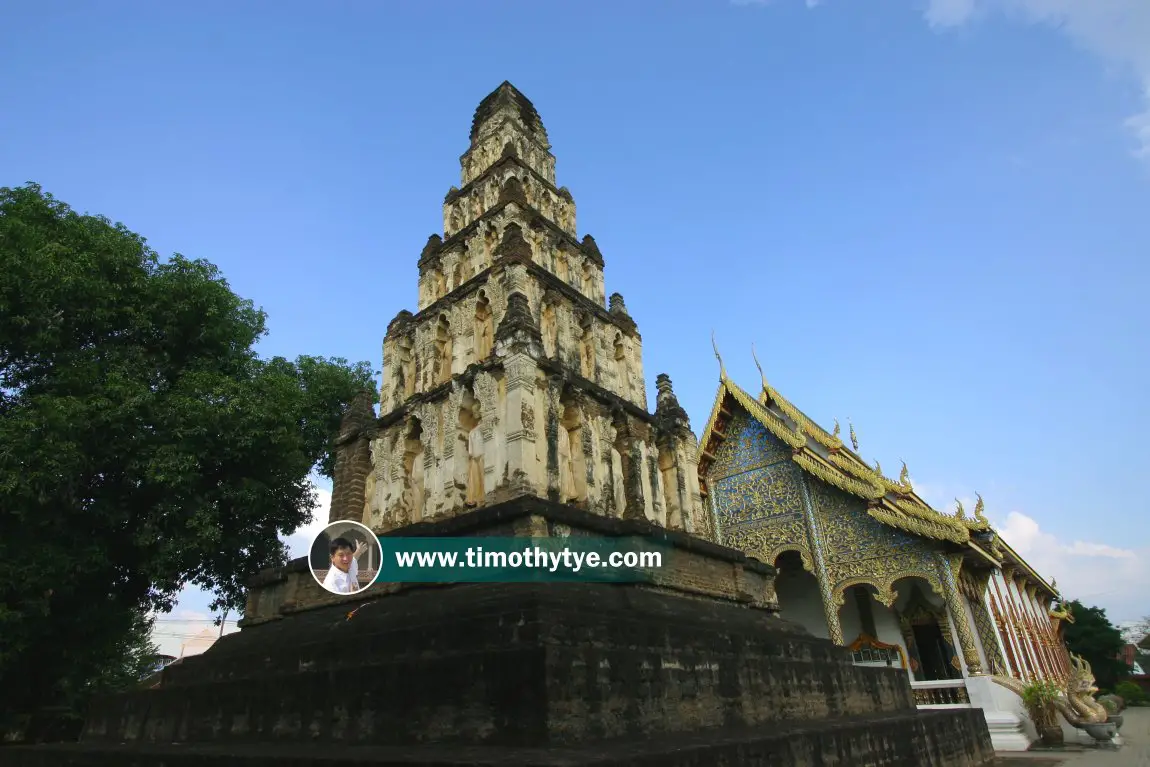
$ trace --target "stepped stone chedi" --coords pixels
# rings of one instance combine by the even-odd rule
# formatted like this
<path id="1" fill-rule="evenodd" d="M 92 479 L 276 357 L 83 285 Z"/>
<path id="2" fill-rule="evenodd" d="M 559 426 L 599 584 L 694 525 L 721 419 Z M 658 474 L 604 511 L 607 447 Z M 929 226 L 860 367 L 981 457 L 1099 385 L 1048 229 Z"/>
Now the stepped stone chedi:
<path id="1" fill-rule="evenodd" d="M 994 762 L 981 711 L 918 711 L 902 670 L 854 665 L 847 651 L 779 617 L 772 593 L 774 568 L 714 542 L 714 526 L 699 496 L 696 437 L 666 375 L 657 375 L 655 412 L 648 412 L 639 330 L 619 294 L 605 295 L 603 254 L 591 236 L 576 238 L 574 197 L 556 184 L 555 162 L 539 113 L 520 91 L 503 82 L 476 110 L 460 186 L 444 200 L 444 234 L 430 237 L 420 257 L 417 312 L 400 311 L 387 327 L 379 416 L 370 393 L 351 403 L 337 440 L 331 519 L 363 521 L 382 537 L 473 536 L 655 538 L 666 548 L 665 564 L 644 583 L 377 584 L 354 595 L 328 595 L 312 578 L 304 557 L 252 581 L 241 631 L 224 637 L 205 654 L 166 668 L 160 688 L 103 699 L 92 708 L 79 744 L 0 749 L 0 765 L 199 765 L 210 759 L 238 764 L 535 765 L 709 765 L 976 766 Z"/>
<path id="2" fill-rule="evenodd" d="M 472 124 L 470 149 L 462 156 L 462 188 L 451 187 L 443 204 L 443 236 L 431 235 L 419 259 L 418 312 L 401 311 L 389 324 L 383 346 L 382 417 L 373 432 L 359 435 L 370 447 L 370 464 L 363 444 L 356 452 L 356 470 L 365 472 L 363 508 L 333 503 L 332 518 L 354 518 L 380 531 L 450 516 L 524 492 L 613 517 L 648 519 L 667 528 L 710 537 L 709 522 L 699 494 L 695 438 L 689 429 L 647 413 L 641 338 L 618 293 L 605 306 L 604 259 L 592 236 L 577 239 L 574 197 L 556 184 L 555 163 L 544 127 L 533 105 L 507 82 L 481 102 Z"/>

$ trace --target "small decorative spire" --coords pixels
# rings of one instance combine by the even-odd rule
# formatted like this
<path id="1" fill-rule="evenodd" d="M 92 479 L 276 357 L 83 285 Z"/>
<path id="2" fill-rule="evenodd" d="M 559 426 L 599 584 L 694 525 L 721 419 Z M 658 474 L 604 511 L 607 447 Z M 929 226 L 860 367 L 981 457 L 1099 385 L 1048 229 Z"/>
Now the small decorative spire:
<path id="1" fill-rule="evenodd" d="M 600 249 L 592 235 L 586 234 L 581 242 L 581 249 L 584 255 L 590 259 L 599 267 L 604 267 L 604 260 Z"/>
<path id="2" fill-rule="evenodd" d="M 431 234 L 421 253 L 419 261 L 421 265 L 428 262 L 436 257 L 443 242 L 442 238 L 437 234 Z"/>
<path id="3" fill-rule="evenodd" d="M 724 364 L 718 349 L 714 331 L 712 329 L 712 343 L 715 355 L 720 367 L 720 379 L 725 382 L 727 378 Z"/>
<path id="4" fill-rule="evenodd" d="M 966 518 L 964 507 L 962 503 L 959 499 L 955 498 L 956 504 L 956 510 L 955 517 L 960 520 L 965 520 Z"/>
<path id="5" fill-rule="evenodd" d="M 908 486 L 910 485 L 910 477 L 908 468 L 906 462 L 902 460 L 902 465 L 899 477 L 899 482 L 901 485 Z"/>
<path id="6" fill-rule="evenodd" d="M 837 418 L 834 419 L 834 424 L 833 428 L 832 435 L 837 438 L 841 435 L 841 427 Z"/>
<path id="7" fill-rule="evenodd" d="M 976 493 L 976 503 L 974 513 L 975 518 L 980 522 L 988 522 L 987 518 L 984 515 L 984 502 L 980 494 Z"/>
<path id="8" fill-rule="evenodd" d="M 511 176 L 504 184 L 500 190 L 498 200 L 499 203 L 512 202 L 522 205 L 527 205 L 527 198 L 521 182 L 517 177 Z"/>
<path id="9" fill-rule="evenodd" d="M 657 404 L 655 414 L 656 422 L 665 432 L 683 434 L 690 431 L 689 419 L 686 412 L 681 406 L 673 390 L 672 382 L 667 374 L 659 373 L 656 378 L 657 396 Z"/>
<path id="10" fill-rule="evenodd" d="M 1050 584 L 1051 588 L 1057 590 L 1057 583 L 1056 578 L 1052 578 Z"/>
<path id="11" fill-rule="evenodd" d="M 532 256 L 531 245 L 524 239 L 521 228 L 516 224 L 511 223 L 504 228 L 502 240 L 494 250 L 494 256 L 511 260 L 530 261 Z"/>
<path id="12" fill-rule="evenodd" d="M 852 422 L 848 418 L 849 430 L 849 434 L 853 449 L 856 453 L 859 449 L 859 445 L 857 435 L 854 427 Z"/>
<path id="13" fill-rule="evenodd" d="M 754 343 L 752 343 L 752 356 L 760 374 L 762 390 L 765 393 L 769 391 L 769 387 L 762 367 L 757 357 Z"/>
<path id="14" fill-rule="evenodd" d="M 620 293 L 616 292 L 609 297 L 609 312 L 614 316 L 616 323 L 623 328 L 626 332 L 633 333 L 637 332 L 637 325 L 628 313 L 623 297 Z"/>
<path id="15" fill-rule="evenodd" d="M 880 463 L 877 459 L 876 461 L 874 469 L 878 476 L 882 477 L 883 473 L 882 468 Z"/>
<path id="16" fill-rule="evenodd" d="M 495 332 L 495 341 L 505 344 L 520 343 L 527 347 L 535 347 L 542 350 L 542 341 L 540 330 L 530 309 L 528 300 L 523 293 L 517 291 L 511 293 L 508 297 L 506 310 Z"/>

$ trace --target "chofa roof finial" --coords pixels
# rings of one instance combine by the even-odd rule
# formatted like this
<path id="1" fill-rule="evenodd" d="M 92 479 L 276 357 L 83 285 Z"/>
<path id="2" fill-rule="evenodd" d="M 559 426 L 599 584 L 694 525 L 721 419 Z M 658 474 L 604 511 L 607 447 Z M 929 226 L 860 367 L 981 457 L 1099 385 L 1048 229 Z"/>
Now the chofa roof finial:
<path id="1" fill-rule="evenodd" d="M 765 393 L 769 391 L 768 383 L 756 353 L 754 343 L 751 344 L 752 355 L 757 368 L 760 374 L 761 379 L 762 391 Z"/>
<path id="2" fill-rule="evenodd" d="M 720 371 L 720 377 L 721 381 L 726 381 L 727 378 L 724 364 L 718 349 L 714 331 L 712 329 L 712 343 L 715 356 L 719 363 Z"/>
<path id="3" fill-rule="evenodd" d="M 848 418 L 849 429 L 849 433 L 853 449 L 856 453 L 859 449 L 859 445 L 857 435 L 854 427 L 852 422 Z"/>

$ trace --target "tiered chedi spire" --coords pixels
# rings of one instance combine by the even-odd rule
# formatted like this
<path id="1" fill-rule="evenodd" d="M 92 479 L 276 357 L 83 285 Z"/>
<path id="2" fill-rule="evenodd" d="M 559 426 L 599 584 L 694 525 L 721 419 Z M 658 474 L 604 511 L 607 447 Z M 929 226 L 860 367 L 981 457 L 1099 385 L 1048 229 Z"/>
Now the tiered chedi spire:
<path id="1" fill-rule="evenodd" d="M 555 186 L 555 161 L 541 117 L 528 99 L 506 81 L 481 102 L 474 115 L 468 150 L 461 156 L 462 188 L 451 187 L 443 203 L 444 235 L 432 234 L 420 255 L 418 312 L 401 311 L 389 324 L 385 339 L 380 418 L 368 429 L 344 436 L 338 449 L 336 482 L 349 488 L 332 507 L 332 518 L 356 518 L 381 531 L 525 494 L 576 505 L 604 515 L 640 518 L 710 537 L 700 498 L 695 463 L 697 443 L 666 376 L 659 376 L 656 414 L 647 413 L 640 334 L 618 293 L 605 300 L 603 258 L 593 238 L 576 239 L 575 203 L 568 189 Z"/>

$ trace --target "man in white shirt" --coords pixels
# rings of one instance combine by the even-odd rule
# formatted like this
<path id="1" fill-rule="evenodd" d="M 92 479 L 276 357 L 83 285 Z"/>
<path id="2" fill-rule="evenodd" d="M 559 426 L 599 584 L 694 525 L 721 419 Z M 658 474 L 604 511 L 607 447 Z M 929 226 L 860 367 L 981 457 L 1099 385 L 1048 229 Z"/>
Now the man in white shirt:
<path id="1" fill-rule="evenodd" d="M 357 560 L 366 550 L 366 545 L 358 541 L 354 544 L 346 538 L 338 537 L 331 541 L 329 549 L 331 562 L 331 566 L 326 575 L 322 586 L 331 593 L 346 594 L 354 593 L 359 590 Z"/>

